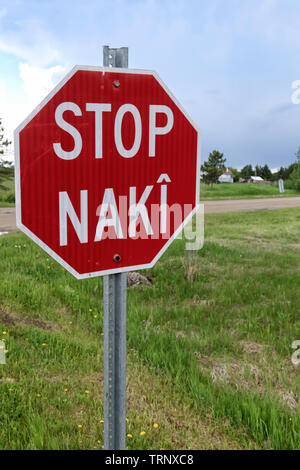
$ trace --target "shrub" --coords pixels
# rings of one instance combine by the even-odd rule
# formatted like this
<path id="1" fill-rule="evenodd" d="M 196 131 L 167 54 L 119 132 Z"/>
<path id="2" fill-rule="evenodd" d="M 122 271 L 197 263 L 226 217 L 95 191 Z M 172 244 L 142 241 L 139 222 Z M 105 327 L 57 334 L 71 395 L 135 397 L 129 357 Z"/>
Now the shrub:
<path id="1" fill-rule="evenodd" d="M 293 183 L 289 178 L 288 180 L 284 180 L 284 185 L 285 189 L 293 189 Z"/>
<path id="2" fill-rule="evenodd" d="M 15 196 L 14 192 L 11 192 L 6 196 L 5 201 L 9 203 L 15 203 Z"/>

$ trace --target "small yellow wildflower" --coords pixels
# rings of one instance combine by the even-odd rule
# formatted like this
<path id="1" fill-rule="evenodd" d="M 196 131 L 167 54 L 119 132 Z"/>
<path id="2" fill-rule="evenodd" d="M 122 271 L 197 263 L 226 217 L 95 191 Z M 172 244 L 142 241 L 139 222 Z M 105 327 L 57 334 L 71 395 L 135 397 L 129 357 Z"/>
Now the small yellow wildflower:
<path id="1" fill-rule="evenodd" d="M 8 333 L 5 331 L 3 331 L 2 334 L 5 335 Z"/>
<path id="2" fill-rule="evenodd" d="M 142 436 L 143 436 L 147 433 L 145 431 L 141 431 L 140 434 Z"/>
<path id="3" fill-rule="evenodd" d="M 47 344 L 46 343 L 42 343 L 42 345 L 44 348 Z"/>
<path id="4" fill-rule="evenodd" d="M 153 426 L 154 428 L 158 428 L 158 424 L 156 423 L 154 423 Z"/>
<path id="5" fill-rule="evenodd" d="M 70 321 L 69 323 L 71 326 L 72 322 L 72 321 Z"/>
<path id="6" fill-rule="evenodd" d="M 42 396 L 38 393 L 35 395 L 38 397 Z"/>
<path id="7" fill-rule="evenodd" d="M 100 421 L 101 424 L 105 422 L 104 421 L 102 418 Z"/>
<path id="8" fill-rule="evenodd" d="M 126 422 L 130 421 L 128 420 L 130 419 L 126 418 Z"/>
<path id="9" fill-rule="evenodd" d="M 67 392 L 68 390 L 68 388 L 66 388 L 65 387 L 64 392 Z"/>
<path id="10" fill-rule="evenodd" d="M 99 440 L 96 442 L 99 444 L 101 444 L 101 441 Z"/>
<path id="11" fill-rule="evenodd" d="M 10 351 L 7 349 L 6 348 L 5 353 L 8 353 Z"/>
<path id="12" fill-rule="evenodd" d="M 94 317 L 95 319 L 99 316 L 95 314 Z"/>
<path id="13" fill-rule="evenodd" d="M 50 269 L 50 266 L 47 266 L 47 269 Z"/>
<path id="14" fill-rule="evenodd" d="M 133 437 L 132 434 L 128 433 L 130 434 L 127 434 L 128 439 L 129 438 L 132 438 Z"/>
<path id="15" fill-rule="evenodd" d="M 89 390 L 85 390 L 85 394 L 89 394 L 90 393 Z"/>
<path id="16" fill-rule="evenodd" d="M 90 307 L 89 312 L 92 312 L 92 309 Z"/>
<path id="17" fill-rule="evenodd" d="M 76 426 L 80 429 L 83 427 L 81 426 L 83 425 L 79 424 Z"/>

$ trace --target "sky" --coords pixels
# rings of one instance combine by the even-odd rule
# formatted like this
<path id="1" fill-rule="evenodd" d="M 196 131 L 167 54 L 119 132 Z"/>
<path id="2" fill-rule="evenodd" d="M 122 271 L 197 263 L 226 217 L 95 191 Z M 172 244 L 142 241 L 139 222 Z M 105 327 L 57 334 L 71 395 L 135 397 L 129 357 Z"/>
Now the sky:
<path id="1" fill-rule="evenodd" d="M 210 151 L 216 149 L 224 153 L 228 165 L 239 168 L 247 164 L 267 164 L 273 169 L 295 162 L 295 154 L 300 144 L 300 103 L 300 81 L 300 39 L 300 0 L 85 0 L 0 0 L 0 116 L 5 129 L 5 136 L 12 139 L 13 131 L 74 65 L 102 65 L 102 46 L 129 47 L 129 67 L 155 70 L 201 129 L 202 137 L 202 161 L 206 160 Z"/>

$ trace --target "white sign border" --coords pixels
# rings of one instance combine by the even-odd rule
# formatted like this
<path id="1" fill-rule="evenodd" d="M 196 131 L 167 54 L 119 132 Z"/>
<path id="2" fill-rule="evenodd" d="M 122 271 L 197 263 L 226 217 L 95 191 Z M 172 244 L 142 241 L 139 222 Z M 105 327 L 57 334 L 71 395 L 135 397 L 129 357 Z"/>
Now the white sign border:
<path id="1" fill-rule="evenodd" d="M 185 226 L 199 209 L 200 195 L 200 165 L 201 143 L 201 134 L 200 129 L 154 70 L 146 70 L 106 67 L 75 65 L 66 75 L 43 100 L 14 131 L 15 165 L 15 183 L 16 205 L 16 226 L 60 264 L 71 274 L 78 279 L 83 279 L 143 269 L 148 269 L 152 268 Z M 92 71 L 106 73 L 121 73 L 145 75 L 152 75 L 180 110 L 197 132 L 197 152 L 196 187 L 195 207 L 174 233 L 168 240 L 150 263 L 139 265 L 112 269 L 82 274 L 80 274 L 47 245 L 41 240 L 24 225 L 22 223 L 21 193 L 20 180 L 20 157 L 19 134 L 24 128 L 52 98 L 67 82 L 77 71 Z"/>

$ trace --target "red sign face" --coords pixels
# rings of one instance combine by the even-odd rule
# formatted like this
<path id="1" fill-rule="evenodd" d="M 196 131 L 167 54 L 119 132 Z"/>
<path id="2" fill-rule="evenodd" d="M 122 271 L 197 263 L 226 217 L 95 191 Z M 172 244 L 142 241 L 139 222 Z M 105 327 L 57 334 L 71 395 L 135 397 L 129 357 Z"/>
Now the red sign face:
<path id="1" fill-rule="evenodd" d="M 15 131 L 17 223 L 18 227 L 75 276 L 81 278 L 152 267 L 195 211 L 199 199 L 200 169 L 199 152 L 199 130 L 155 72 L 124 69 L 76 66 L 64 79 Z"/>

